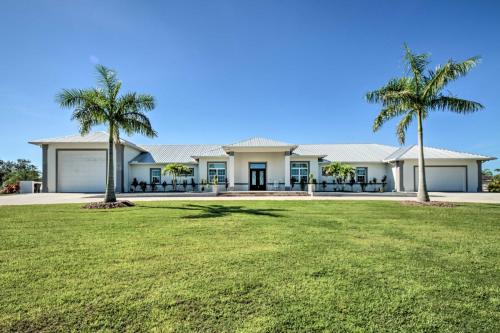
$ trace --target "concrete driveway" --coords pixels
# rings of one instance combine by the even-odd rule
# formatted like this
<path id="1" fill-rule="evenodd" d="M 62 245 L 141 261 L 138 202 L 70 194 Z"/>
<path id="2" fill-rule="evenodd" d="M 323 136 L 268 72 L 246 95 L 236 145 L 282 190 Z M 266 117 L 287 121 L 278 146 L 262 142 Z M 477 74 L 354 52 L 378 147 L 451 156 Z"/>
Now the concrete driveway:
<path id="1" fill-rule="evenodd" d="M 133 201 L 152 201 L 175 200 L 389 200 L 396 201 L 415 200 L 415 193 L 329 193 L 329 195 L 316 195 L 312 197 L 307 196 L 265 197 L 216 197 L 211 193 L 128 193 L 126 194 L 118 194 L 118 199 L 125 199 Z M 84 203 L 102 200 L 104 194 L 66 193 L 40 193 L 38 194 L 28 194 L 0 195 L 0 206 L 13 205 L 52 204 L 75 203 Z M 493 203 L 500 204 L 500 193 L 456 193 L 430 192 L 431 200 L 436 201 L 477 203 Z"/>

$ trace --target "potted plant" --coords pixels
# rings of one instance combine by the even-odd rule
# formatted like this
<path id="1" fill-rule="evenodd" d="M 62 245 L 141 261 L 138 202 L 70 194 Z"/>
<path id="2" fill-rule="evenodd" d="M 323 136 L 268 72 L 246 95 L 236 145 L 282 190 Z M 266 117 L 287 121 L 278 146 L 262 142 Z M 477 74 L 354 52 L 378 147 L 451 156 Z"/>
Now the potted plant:
<path id="1" fill-rule="evenodd" d="M 215 175 L 212 180 L 212 189 L 213 193 L 217 194 L 219 190 L 218 185 L 218 177 L 219 176 Z"/>
<path id="2" fill-rule="evenodd" d="M 326 190 L 327 184 L 326 180 L 324 180 L 322 182 L 322 186 L 324 192 Z"/>
<path id="3" fill-rule="evenodd" d="M 147 187 L 147 183 L 145 181 L 141 181 L 139 184 L 139 186 L 143 192 L 146 192 Z"/>
<path id="4" fill-rule="evenodd" d="M 156 182 L 152 182 L 150 186 L 151 187 L 151 191 L 154 192 L 156 191 L 157 184 Z"/>
<path id="5" fill-rule="evenodd" d="M 162 185 L 164 192 L 165 192 L 167 188 L 167 184 L 168 185 L 166 181 L 164 181 L 163 180 Z"/>
<path id="6" fill-rule="evenodd" d="M 385 192 L 385 188 L 387 180 L 387 176 L 385 174 L 381 180 L 382 185 L 379 190 L 381 191 L 379 192 Z"/>
<path id="7" fill-rule="evenodd" d="M 139 181 L 138 183 L 137 178 L 134 178 L 131 184 L 132 188 L 132 192 L 134 192 L 137 188 L 138 184 L 139 186 Z"/>
<path id="8" fill-rule="evenodd" d="M 207 183 L 205 179 L 202 179 L 200 183 L 201 183 L 201 191 L 203 192 L 205 191 L 205 187 L 206 183 Z"/>
<path id="9" fill-rule="evenodd" d="M 301 191 L 305 191 L 306 185 L 306 181 L 305 177 L 301 177 L 300 181 L 300 185 Z"/>
<path id="10" fill-rule="evenodd" d="M 191 178 L 191 186 L 193 193 L 195 190 L 195 188 L 196 184 L 194 178 Z"/>
<path id="11" fill-rule="evenodd" d="M 290 182 L 291 186 L 291 190 L 293 190 L 294 186 L 295 185 L 297 181 L 296 177 L 291 177 Z"/>
<path id="12" fill-rule="evenodd" d="M 185 178 L 182 183 L 183 189 L 183 191 L 186 191 L 188 182 L 187 181 Z"/>
<path id="13" fill-rule="evenodd" d="M 310 194 L 314 192 L 316 188 L 317 180 L 315 179 L 313 174 L 312 173 L 309 175 L 308 192 Z"/>

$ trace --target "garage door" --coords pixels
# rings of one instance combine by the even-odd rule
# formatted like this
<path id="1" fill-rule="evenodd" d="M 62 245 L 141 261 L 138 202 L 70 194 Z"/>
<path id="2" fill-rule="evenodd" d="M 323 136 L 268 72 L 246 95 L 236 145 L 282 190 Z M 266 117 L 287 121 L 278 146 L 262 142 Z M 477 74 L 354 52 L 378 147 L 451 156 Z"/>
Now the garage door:
<path id="1" fill-rule="evenodd" d="M 467 183 L 466 179 L 467 175 L 467 168 L 464 166 L 426 166 L 426 178 L 428 191 L 447 192 L 467 192 Z M 419 179 L 418 174 L 418 167 L 414 167 L 415 191 L 418 191 L 418 183 Z"/>
<path id="2" fill-rule="evenodd" d="M 57 153 L 57 192 L 104 192 L 106 181 L 106 162 L 107 154 L 106 150 L 59 150 Z"/>

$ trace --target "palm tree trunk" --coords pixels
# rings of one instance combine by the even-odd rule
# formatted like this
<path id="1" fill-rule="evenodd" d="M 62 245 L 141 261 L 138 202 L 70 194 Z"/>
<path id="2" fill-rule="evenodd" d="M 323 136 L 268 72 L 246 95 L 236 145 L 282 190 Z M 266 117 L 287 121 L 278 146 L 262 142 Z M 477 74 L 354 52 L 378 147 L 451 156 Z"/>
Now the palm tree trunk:
<path id="1" fill-rule="evenodd" d="M 109 135 L 108 148 L 108 164 L 107 179 L 107 183 L 104 202 L 107 203 L 114 202 L 118 201 L 116 199 L 114 179 L 114 138 L 113 133 L 114 131 L 112 126 L 110 126 L 109 131 L 110 131 Z"/>
<path id="2" fill-rule="evenodd" d="M 429 196 L 427 190 L 425 174 L 425 168 L 424 151 L 423 138 L 422 117 L 422 113 L 418 111 L 418 142 L 419 154 L 418 158 L 419 174 L 419 181 L 417 199 L 420 202 L 430 202 Z"/>

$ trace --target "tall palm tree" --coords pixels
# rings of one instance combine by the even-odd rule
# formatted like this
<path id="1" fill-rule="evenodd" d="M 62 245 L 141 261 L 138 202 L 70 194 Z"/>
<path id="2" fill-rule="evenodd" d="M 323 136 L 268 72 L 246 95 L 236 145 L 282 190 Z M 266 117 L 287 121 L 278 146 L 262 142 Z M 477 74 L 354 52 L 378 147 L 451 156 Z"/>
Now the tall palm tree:
<path id="1" fill-rule="evenodd" d="M 431 111 L 449 111 L 461 114 L 471 113 L 483 109 L 481 103 L 458 98 L 452 95 L 443 93 L 444 88 L 451 82 L 465 75 L 479 63 L 479 57 L 472 57 L 462 62 L 456 62 L 450 59 L 444 66 L 438 66 L 433 70 L 426 70 L 429 60 L 429 54 L 415 54 L 405 45 L 405 58 L 407 69 L 405 76 L 390 80 L 386 85 L 379 89 L 366 94 L 367 101 L 373 103 L 381 103 L 382 109 L 374 121 L 373 131 L 377 131 L 387 121 L 396 117 L 403 117 L 397 126 L 396 133 L 400 143 L 404 145 L 406 131 L 413 120 L 417 119 L 418 140 L 419 156 L 418 154 L 419 177 L 418 193 L 417 197 L 420 202 L 430 201 L 426 186 L 423 135 L 423 129 L 422 124 Z"/>
<path id="2" fill-rule="evenodd" d="M 104 124 L 108 127 L 109 134 L 108 147 L 108 166 L 106 190 L 104 202 L 116 202 L 114 175 L 114 144 L 119 142 L 121 129 L 128 135 L 139 133 L 153 138 L 157 135 L 145 113 L 155 108 L 154 96 L 132 92 L 118 96 L 122 84 L 117 78 L 116 72 L 102 65 L 96 65 L 98 84 L 96 88 L 82 89 L 63 89 L 55 98 L 62 108 L 73 109 L 72 120 L 77 120 L 80 126 L 79 130 L 81 135 L 88 134 L 93 126 Z"/>

